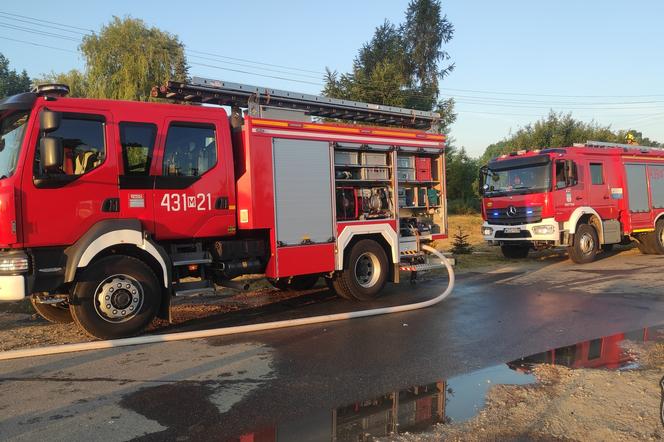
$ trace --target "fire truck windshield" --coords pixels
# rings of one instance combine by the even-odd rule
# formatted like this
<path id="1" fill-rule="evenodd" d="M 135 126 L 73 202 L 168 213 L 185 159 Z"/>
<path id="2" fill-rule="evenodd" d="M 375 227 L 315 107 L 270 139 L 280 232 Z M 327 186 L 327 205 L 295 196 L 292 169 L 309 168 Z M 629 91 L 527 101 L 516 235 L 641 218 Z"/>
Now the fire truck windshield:
<path id="1" fill-rule="evenodd" d="M 0 117 L 0 179 L 6 178 L 12 175 L 15 170 L 21 146 L 26 130 L 29 115 L 29 111 L 19 111 L 5 114 Z"/>
<path id="2" fill-rule="evenodd" d="M 491 168 L 486 169 L 486 177 L 484 181 L 484 195 L 488 197 L 507 195 L 535 193 L 546 191 L 550 188 L 551 178 L 551 168 L 549 163 L 544 165 L 534 165 L 509 169 L 492 170 Z"/>

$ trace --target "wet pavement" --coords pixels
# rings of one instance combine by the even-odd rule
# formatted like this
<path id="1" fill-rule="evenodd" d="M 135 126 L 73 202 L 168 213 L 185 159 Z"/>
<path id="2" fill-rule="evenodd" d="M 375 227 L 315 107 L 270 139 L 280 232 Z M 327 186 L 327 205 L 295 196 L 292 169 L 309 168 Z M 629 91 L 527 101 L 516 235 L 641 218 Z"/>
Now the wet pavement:
<path id="1" fill-rule="evenodd" d="M 633 282 L 631 292 L 585 293 L 570 275 L 568 282 L 574 289 L 551 283 L 516 285 L 510 281 L 531 276 L 508 271 L 488 275 L 480 274 L 461 277 L 451 298 L 429 309 L 381 317 L 237 336 L 0 362 L 0 438 L 19 440 L 51 439 L 68 440 L 358 440 L 359 435 L 422 430 L 435 422 L 460 421 L 470 417 L 482 406 L 488 386 L 498 383 L 532 383 L 529 364 L 544 362 L 620 367 L 630 364 L 629 356 L 617 350 L 624 330 L 643 330 L 663 322 L 664 300 L 649 292 L 640 297 L 641 287 Z M 248 321 L 271 320 L 348 309 L 349 305 L 320 292 L 307 299 L 252 317 Z M 433 280 L 413 286 L 390 287 L 386 298 L 370 306 L 431 298 L 445 288 L 446 280 Z M 210 318 L 187 325 L 198 327 L 243 319 Z M 629 277 L 637 282 L 640 273 L 637 268 Z M 640 339 L 648 339 L 654 333 L 650 328 Z M 592 285 L 585 272 L 579 277 Z M 639 339 L 632 331 L 627 336 Z"/>

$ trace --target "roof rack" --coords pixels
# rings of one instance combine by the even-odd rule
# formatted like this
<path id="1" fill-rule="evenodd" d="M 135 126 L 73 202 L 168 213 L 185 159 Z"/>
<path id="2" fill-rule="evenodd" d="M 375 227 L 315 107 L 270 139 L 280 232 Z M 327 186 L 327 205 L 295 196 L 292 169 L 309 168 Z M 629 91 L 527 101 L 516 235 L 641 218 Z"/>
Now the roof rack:
<path id="1" fill-rule="evenodd" d="M 625 144 L 606 142 L 596 141 L 592 141 L 588 140 L 585 144 L 577 143 L 574 144 L 574 147 L 590 147 L 609 148 L 613 148 L 630 149 L 637 150 L 642 152 L 646 152 L 651 150 L 660 151 L 664 151 L 664 148 L 659 147 L 647 146 L 643 146 L 631 144 Z"/>
<path id="2" fill-rule="evenodd" d="M 170 81 L 165 85 L 153 88 L 151 95 L 154 97 L 207 104 L 225 105 L 233 107 L 248 108 L 250 116 L 261 116 L 261 106 L 268 106 L 301 111 L 310 116 L 330 118 L 375 124 L 424 129 L 435 128 L 440 118 L 439 113 L 366 103 L 260 87 L 197 77 L 194 77 L 190 83 Z"/>

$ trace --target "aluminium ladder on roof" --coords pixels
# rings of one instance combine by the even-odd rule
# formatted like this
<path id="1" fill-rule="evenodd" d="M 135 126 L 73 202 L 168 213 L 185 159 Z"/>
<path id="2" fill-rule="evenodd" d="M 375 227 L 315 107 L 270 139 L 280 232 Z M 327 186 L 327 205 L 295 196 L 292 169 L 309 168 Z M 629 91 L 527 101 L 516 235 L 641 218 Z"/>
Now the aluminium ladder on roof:
<path id="1" fill-rule="evenodd" d="M 249 109 L 249 115 L 260 116 L 260 106 L 269 106 L 301 111 L 311 116 L 363 122 L 374 124 L 399 126 L 411 128 L 424 129 L 434 128 L 440 119 L 440 113 L 401 108 L 332 98 L 216 80 L 194 77 L 190 83 L 169 81 L 166 85 L 152 88 L 152 96 L 182 101 L 229 106 Z"/>
<path id="2" fill-rule="evenodd" d="M 643 146 L 631 144 L 624 144 L 608 142 L 594 141 L 589 140 L 584 144 L 579 144 L 578 147 L 587 147 L 610 148 L 617 148 L 633 150 L 637 150 L 642 152 L 651 150 L 658 151 L 664 151 L 664 148 L 658 147 L 647 146 Z"/>

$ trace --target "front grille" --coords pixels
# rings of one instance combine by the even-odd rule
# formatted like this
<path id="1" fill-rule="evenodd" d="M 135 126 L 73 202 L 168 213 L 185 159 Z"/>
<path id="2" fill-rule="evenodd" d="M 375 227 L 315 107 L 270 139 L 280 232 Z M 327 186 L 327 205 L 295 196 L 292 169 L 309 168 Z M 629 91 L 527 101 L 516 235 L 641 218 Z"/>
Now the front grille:
<path id="1" fill-rule="evenodd" d="M 489 224 L 500 225 L 519 225 L 531 223 L 536 223 L 542 220 L 542 207 L 523 207 L 509 206 L 508 208 L 492 209 L 487 209 L 487 219 Z"/>
<path id="2" fill-rule="evenodd" d="M 507 233 L 503 231 L 496 231 L 494 237 L 496 239 L 522 239 L 531 238 L 531 234 L 529 231 L 525 230 L 521 230 L 520 232 L 516 233 Z"/>

